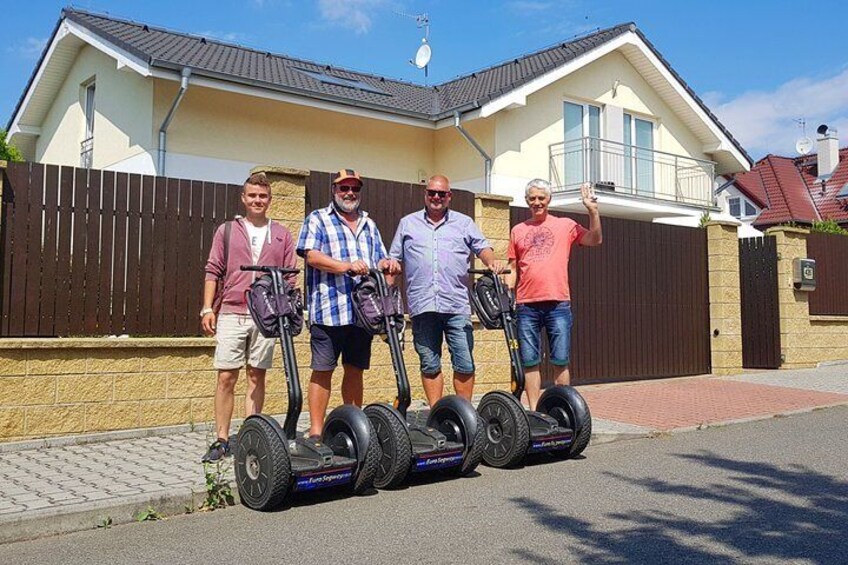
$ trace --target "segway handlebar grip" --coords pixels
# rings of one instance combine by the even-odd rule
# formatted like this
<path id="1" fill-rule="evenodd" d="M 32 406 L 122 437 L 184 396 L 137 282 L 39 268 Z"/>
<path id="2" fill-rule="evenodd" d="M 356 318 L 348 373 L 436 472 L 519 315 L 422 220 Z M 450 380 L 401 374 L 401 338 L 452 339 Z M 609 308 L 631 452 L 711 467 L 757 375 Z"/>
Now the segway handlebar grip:
<path id="1" fill-rule="evenodd" d="M 298 273 L 301 269 L 293 268 L 288 268 L 272 266 L 250 265 L 244 265 L 240 267 L 240 270 L 245 271 L 255 271 L 269 273 L 273 272 L 277 272 L 283 274 L 291 274 Z"/>

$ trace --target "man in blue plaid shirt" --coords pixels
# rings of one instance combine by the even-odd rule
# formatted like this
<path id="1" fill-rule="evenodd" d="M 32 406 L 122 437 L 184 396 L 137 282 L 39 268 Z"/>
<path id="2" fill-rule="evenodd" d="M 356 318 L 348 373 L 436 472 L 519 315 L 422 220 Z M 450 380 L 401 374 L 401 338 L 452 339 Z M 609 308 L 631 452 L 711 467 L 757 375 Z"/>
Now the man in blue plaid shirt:
<path id="1" fill-rule="evenodd" d="M 369 368 L 372 336 L 355 324 L 355 316 L 352 303 L 352 290 L 355 282 L 348 274 L 364 275 L 375 266 L 392 275 L 400 273 L 400 264 L 395 260 L 389 258 L 377 226 L 360 207 L 360 194 L 363 184 L 359 174 L 351 169 L 342 169 L 334 179 L 332 185 L 332 201 L 328 207 L 313 211 L 306 218 L 300 232 L 297 245 L 297 253 L 304 258 L 308 267 L 306 275 L 309 304 L 311 360 L 312 373 L 308 390 L 308 402 L 311 422 L 309 436 L 320 436 L 330 396 L 332 376 L 341 354 L 344 373 L 342 384 L 342 398 L 345 403 L 361 406 L 363 401 L 363 371 Z"/>

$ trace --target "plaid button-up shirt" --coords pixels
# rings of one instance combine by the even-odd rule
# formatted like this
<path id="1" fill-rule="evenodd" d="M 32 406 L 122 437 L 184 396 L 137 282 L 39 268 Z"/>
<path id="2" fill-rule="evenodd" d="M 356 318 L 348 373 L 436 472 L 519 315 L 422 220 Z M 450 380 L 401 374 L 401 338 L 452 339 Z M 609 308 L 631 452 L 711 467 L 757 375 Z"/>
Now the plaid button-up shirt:
<path id="1" fill-rule="evenodd" d="M 326 208 L 316 210 L 310 213 L 305 220 L 298 237 L 297 254 L 305 258 L 307 251 L 316 250 L 338 261 L 350 261 L 363 260 L 370 268 L 375 268 L 380 260 L 388 255 L 375 222 L 369 218 L 366 212 L 361 212 L 355 233 L 348 227 L 332 204 Z M 356 323 L 351 297 L 352 290 L 355 283 L 354 279 L 344 273 L 339 275 L 307 267 L 306 276 L 310 323 L 332 326 L 341 326 Z"/>

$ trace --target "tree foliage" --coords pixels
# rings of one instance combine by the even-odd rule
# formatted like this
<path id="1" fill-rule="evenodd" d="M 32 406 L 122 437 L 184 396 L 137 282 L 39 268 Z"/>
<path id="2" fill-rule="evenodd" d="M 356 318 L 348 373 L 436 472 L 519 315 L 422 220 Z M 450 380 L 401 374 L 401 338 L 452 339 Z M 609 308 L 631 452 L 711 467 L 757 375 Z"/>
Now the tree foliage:
<path id="1" fill-rule="evenodd" d="M 813 221 L 811 227 L 811 232 L 820 233 L 844 235 L 848 235 L 848 230 L 841 227 L 839 225 L 834 219 L 827 219 L 820 221 Z"/>
<path id="2" fill-rule="evenodd" d="M 23 157 L 19 150 L 14 145 L 7 141 L 7 132 L 0 128 L 0 160 L 11 161 L 24 161 Z"/>

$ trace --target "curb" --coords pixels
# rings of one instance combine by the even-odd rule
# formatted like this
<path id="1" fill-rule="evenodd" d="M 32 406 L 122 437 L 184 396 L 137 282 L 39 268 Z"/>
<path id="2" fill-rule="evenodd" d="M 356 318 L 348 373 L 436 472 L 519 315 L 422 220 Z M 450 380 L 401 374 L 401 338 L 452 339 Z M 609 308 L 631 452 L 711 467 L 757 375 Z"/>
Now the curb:
<path id="1" fill-rule="evenodd" d="M 0 545 L 50 536 L 108 527 L 136 522 L 135 515 L 151 506 L 165 517 L 169 517 L 186 514 L 186 508 L 196 509 L 203 499 L 203 493 L 171 490 L 159 493 L 135 495 L 123 498 L 115 504 L 94 501 L 69 507 L 65 512 L 62 508 L 49 508 L 28 512 L 24 515 L 9 519 L 0 519 Z M 111 520 L 108 526 L 103 526 L 104 520 Z"/>

